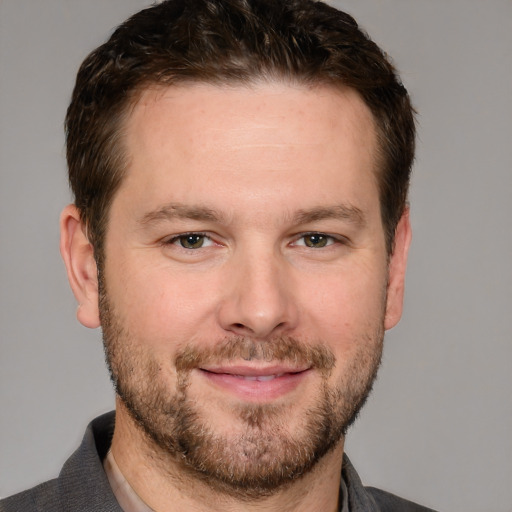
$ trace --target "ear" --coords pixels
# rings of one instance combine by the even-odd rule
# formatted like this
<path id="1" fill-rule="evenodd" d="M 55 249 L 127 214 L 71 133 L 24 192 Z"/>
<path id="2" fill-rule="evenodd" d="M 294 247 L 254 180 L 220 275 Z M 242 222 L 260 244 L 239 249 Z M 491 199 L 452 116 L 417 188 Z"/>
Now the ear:
<path id="1" fill-rule="evenodd" d="M 75 297 L 79 305 L 77 311 L 77 317 L 80 323 L 89 328 L 96 328 L 100 326 L 98 304 L 98 290 L 97 267 L 94 257 L 93 248 L 87 237 L 85 227 L 81 221 L 79 212 L 75 205 L 68 205 L 63 211 L 60 218 L 60 251 L 66 267 L 69 282 Z"/>
<path id="2" fill-rule="evenodd" d="M 394 240 L 393 252 L 390 258 L 388 273 L 388 283 L 385 321 L 384 325 L 386 330 L 393 328 L 399 321 L 402 314 L 404 293 L 405 275 L 409 248 L 412 237 L 412 233 L 409 216 L 409 208 L 406 208 L 396 228 Z"/>

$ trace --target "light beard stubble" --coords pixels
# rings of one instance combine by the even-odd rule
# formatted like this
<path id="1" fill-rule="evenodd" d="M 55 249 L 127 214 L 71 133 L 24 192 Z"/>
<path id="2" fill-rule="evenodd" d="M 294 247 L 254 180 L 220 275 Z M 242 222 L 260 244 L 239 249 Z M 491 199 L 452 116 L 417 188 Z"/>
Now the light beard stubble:
<path id="1" fill-rule="evenodd" d="M 251 500 L 271 495 L 313 469 L 322 458 L 341 441 L 369 395 L 380 364 L 384 329 L 382 321 L 379 328 L 358 341 L 359 351 L 336 386 L 328 386 L 327 379 L 335 365 L 335 355 L 323 344 L 310 345 L 290 337 L 282 337 L 262 342 L 240 337 L 225 338 L 212 348 L 188 346 L 177 354 L 175 360 L 177 383 L 175 393 L 167 388 L 161 374 L 161 365 L 150 356 L 143 343 L 133 339 L 116 314 L 101 282 L 100 289 L 100 314 L 107 365 L 117 394 L 136 423 L 150 441 L 158 458 L 182 469 L 184 473 L 202 480 L 211 488 L 240 499 Z M 323 377 L 318 401 L 303 413 L 304 419 L 300 432 L 288 432 L 285 406 L 269 404 L 241 404 L 231 411 L 242 427 L 235 437 L 216 432 L 208 425 L 207 410 L 195 404 L 188 395 L 190 371 L 211 362 L 226 362 L 240 358 L 247 360 L 258 360 L 305 365 L 318 371 Z"/>

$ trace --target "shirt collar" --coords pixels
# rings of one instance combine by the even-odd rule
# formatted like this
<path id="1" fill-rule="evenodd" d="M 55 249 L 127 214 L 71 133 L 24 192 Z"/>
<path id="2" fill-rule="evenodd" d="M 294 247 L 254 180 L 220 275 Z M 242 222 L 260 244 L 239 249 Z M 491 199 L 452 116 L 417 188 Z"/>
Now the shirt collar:
<path id="1" fill-rule="evenodd" d="M 108 480 L 116 499 L 124 512 L 154 512 L 137 494 L 126 479 L 119 468 L 110 449 L 103 462 L 103 464 Z M 339 496 L 340 504 L 339 512 L 349 512 L 348 503 L 348 490 L 345 482 L 342 476 Z"/>
<path id="2" fill-rule="evenodd" d="M 137 494 L 122 473 L 117 464 L 111 450 L 109 450 L 103 462 L 103 464 L 108 480 L 116 499 L 124 512 L 154 512 Z"/>

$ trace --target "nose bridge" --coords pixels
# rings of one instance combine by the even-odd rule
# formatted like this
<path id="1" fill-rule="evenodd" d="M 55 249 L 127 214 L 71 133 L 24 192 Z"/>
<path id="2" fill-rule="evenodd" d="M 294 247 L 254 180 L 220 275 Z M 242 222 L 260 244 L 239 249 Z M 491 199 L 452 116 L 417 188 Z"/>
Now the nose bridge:
<path id="1" fill-rule="evenodd" d="M 295 326 L 298 317 L 296 305 L 293 299 L 292 286 L 286 261 L 279 252 L 271 247 L 260 247 L 249 247 L 236 251 L 226 277 L 226 292 L 221 308 L 221 322 L 224 329 L 243 335 L 248 335 L 261 338 L 291 329 Z"/>

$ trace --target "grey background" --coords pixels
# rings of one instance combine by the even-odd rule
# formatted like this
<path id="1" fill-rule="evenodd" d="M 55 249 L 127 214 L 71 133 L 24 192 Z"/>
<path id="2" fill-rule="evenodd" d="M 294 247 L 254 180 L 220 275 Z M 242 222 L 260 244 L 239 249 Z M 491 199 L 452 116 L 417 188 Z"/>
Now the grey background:
<path id="1" fill-rule="evenodd" d="M 405 313 L 401 324 L 388 334 L 383 367 L 374 394 L 348 438 L 347 450 L 365 482 L 446 511 L 512 511 L 512 272 L 511 267 L 512 245 L 512 2 L 508 0 L 348 0 L 335 3 L 352 14 L 393 57 L 419 111 L 420 138 L 411 196 L 414 239 L 409 268 Z M 58 253 L 58 215 L 70 198 L 65 177 L 63 118 L 78 65 L 126 16 L 149 3 L 143 0 L 0 0 L 0 496 L 5 496 L 53 476 L 81 438 L 84 427 L 92 417 L 113 407 L 113 395 L 104 366 L 99 332 L 85 329 L 75 321 L 75 306 Z"/>

